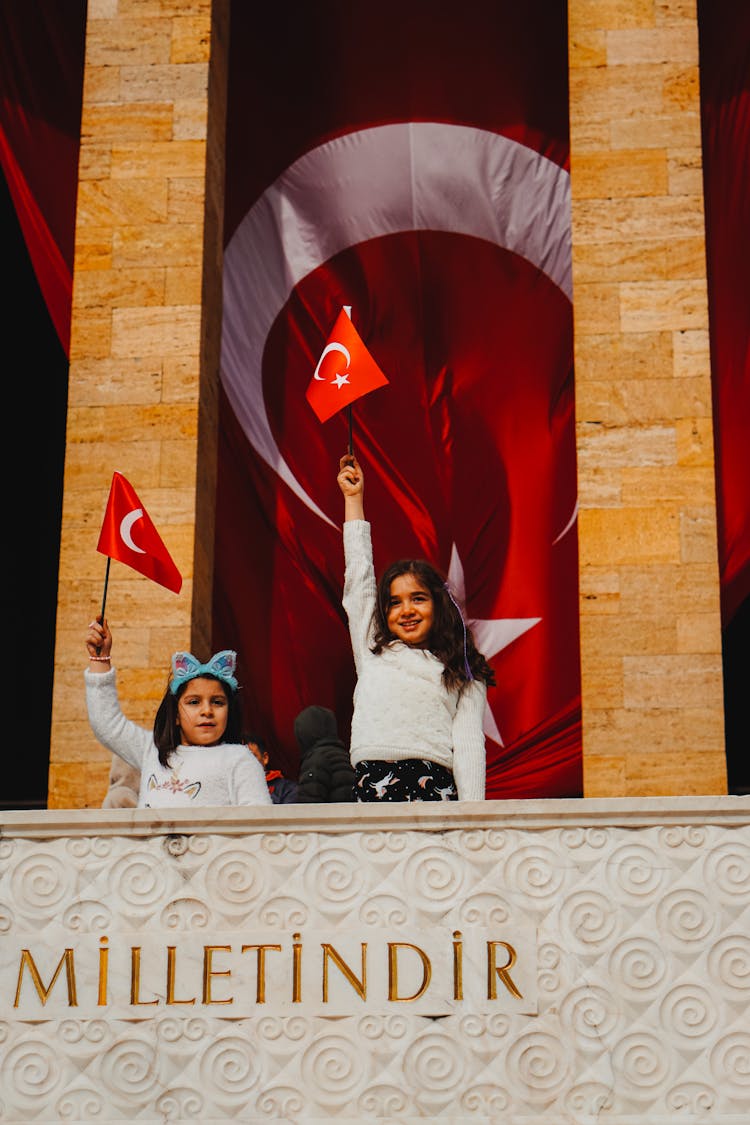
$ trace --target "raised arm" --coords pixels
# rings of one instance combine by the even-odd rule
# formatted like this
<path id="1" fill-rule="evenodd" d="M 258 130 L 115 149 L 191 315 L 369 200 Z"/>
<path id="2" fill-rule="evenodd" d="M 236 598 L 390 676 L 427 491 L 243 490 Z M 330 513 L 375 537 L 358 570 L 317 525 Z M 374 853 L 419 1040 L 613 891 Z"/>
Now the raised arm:
<path id="1" fill-rule="evenodd" d="M 92 673 L 103 673 L 110 671 L 110 657 L 112 645 L 112 635 L 105 618 L 101 623 L 97 617 L 88 626 L 85 642 L 90 661 L 89 668 Z"/>
<path id="2" fill-rule="evenodd" d="M 365 519 L 363 502 L 364 480 L 362 469 L 353 454 L 347 454 L 340 458 L 339 470 L 337 481 L 344 497 L 344 522 Z"/>

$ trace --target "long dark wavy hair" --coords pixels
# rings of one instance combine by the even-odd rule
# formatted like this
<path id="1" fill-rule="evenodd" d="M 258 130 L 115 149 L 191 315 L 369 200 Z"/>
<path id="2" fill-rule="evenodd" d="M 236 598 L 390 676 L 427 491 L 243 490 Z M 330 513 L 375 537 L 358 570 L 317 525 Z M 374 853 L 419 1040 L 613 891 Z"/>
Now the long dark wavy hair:
<path id="1" fill-rule="evenodd" d="M 446 579 L 433 565 L 423 559 L 401 559 L 391 564 L 380 578 L 374 615 L 374 642 L 371 652 L 378 654 L 395 639 L 388 627 L 387 618 L 393 580 L 403 575 L 412 575 L 431 595 L 433 603 L 433 622 L 426 648 L 445 665 L 442 676 L 445 689 L 462 691 L 470 680 L 464 664 L 468 663 L 472 678 L 483 681 L 488 687 L 495 685 L 495 675 L 487 660 L 477 649 L 469 625 L 465 631 L 461 612 L 449 594 Z"/>
<path id="2" fill-rule="evenodd" d="M 153 727 L 153 736 L 161 765 L 167 768 L 171 756 L 181 743 L 180 732 L 178 724 L 178 703 L 185 690 L 192 680 L 187 680 L 180 685 L 176 694 L 172 694 L 168 684 L 166 691 L 157 710 Z M 220 743 L 242 743 L 242 714 L 238 693 L 218 677 L 201 672 L 200 678 L 214 681 L 222 686 L 228 697 L 228 715 L 226 728 Z"/>

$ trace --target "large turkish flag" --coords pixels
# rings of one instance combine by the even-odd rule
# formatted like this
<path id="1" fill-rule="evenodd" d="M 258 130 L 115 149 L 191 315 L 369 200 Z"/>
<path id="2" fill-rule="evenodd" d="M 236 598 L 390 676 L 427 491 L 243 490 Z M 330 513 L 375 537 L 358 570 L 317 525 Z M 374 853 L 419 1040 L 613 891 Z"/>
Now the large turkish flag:
<path id="1" fill-rule="evenodd" d="M 580 706 L 568 155 L 566 3 L 537 0 L 525 5 L 493 2 L 444 9 L 425 3 L 379 6 L 376 12 L 341 3 L 233 11 L 228 124 L 221 417 L 213 643 L 238 650 L 248 720 L 267 734 L 290 773 L 295 770 L 294 716 L 311 702 L 333 707 L 347 736 L 355 674 L 341 600 L 343 569 L 338 461 L 348 444 L 345 414 L 318 425 L 304 396 L 337 313 L 349 305 L 358 331 L 388 378 L 388 385 L 356 402 L 353 442 L 367 479 L 366 505 L 378 571 L 397 556 L 424 556 L 444 569 L 463 598 L 480 647 L 497 672 L 486 718 L 489 797 L 574 795 L 581 792 Z"/>

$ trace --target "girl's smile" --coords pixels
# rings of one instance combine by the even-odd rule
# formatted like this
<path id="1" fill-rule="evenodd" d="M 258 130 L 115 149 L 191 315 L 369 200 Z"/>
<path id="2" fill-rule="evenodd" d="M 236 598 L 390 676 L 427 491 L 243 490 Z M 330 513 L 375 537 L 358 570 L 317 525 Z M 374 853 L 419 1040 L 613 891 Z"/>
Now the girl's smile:
<path id="1" fill-rule="evenodd" d="M 434 619 L 434 604 L 431 594 L 418 580 L 414 575 L 407 573 L 397 577 L 391 582 L 390 595 L 386 616 L 388 628 L 395 638 L 413 647 L 426 647 L 428 642 Z"/>

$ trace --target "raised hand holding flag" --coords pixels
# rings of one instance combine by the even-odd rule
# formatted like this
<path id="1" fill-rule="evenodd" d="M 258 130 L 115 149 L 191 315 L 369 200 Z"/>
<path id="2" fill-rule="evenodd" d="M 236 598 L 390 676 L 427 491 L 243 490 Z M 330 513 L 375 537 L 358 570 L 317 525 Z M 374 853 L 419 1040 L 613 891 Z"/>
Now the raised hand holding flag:
<path id="1" fill-rule="evenodd" d="M 148 578 L 176 593 L 181 591 L 182 577 L 150 518 L 130 483 L 118 472 L 114 472 L 103 523 L 97 547 L 99 552 L 124 563 Z"/>
<path id="2" fill-rule="evenodd" d="M 325 422 L 336 413 L 370 391 L 387 384 L 388 380 L 373 358 L 353 324 L 349 306 L 345 306 L 337 317 L 306 392 L 306 397 L 320 422 Z"/>

